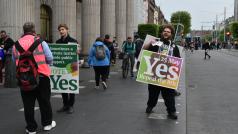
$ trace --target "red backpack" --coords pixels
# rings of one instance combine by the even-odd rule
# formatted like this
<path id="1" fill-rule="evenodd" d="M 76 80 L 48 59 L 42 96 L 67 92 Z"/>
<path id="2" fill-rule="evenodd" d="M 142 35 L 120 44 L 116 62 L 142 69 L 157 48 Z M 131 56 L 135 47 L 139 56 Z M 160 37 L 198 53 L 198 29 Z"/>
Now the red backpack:
<path id="1" fill-rule="evenodd" d="M 16 75 L 18 82 L 18 84 L 21 90 L 26 91 L 31 91 L 35 89 L 38 85 L 39 83 L 39 79 L 38 66 L 34 58 L 33 52 L 38 46 L 38 45 L 42 43 L 42 41 L 43 40 L 39 39 L 35 41 L 34 42 L 26 52 L 21 46 L 18 41 L 15 43 L 15 47 L 19 52 L 20 53 L 19 60 L 16 70 Z"/>

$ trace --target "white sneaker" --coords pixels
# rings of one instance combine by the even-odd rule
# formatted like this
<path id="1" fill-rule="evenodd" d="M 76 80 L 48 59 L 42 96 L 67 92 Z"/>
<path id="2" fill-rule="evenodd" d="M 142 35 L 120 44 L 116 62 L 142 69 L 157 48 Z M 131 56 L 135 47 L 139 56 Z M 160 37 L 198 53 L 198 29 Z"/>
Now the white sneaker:
<path id="1" fill-rule="evenodd" d="M 54 121 L 52 121 L 51 125 L 44 126 L 43 129 L 43 130 L 48 131 L 55 127 L 56 127 L 56 122 Z"/>
<path id="2" fill-rule="evenodd" d="M 100 87 L 99 86 L 95 86 L 95 89 L 100 89 Z"/>
<path id="3" fill-rule="evenodd" d="M 102 85 L 105 91 L 107 88 L 107 86 L 106 81 L 105 83 L 103 80 Z"/>
<path id="4" fill-rule="evenodd" d="M 36 132 L 29 132 L 26 128 L 26 133 L 29 134 L 36 134 Z"/>

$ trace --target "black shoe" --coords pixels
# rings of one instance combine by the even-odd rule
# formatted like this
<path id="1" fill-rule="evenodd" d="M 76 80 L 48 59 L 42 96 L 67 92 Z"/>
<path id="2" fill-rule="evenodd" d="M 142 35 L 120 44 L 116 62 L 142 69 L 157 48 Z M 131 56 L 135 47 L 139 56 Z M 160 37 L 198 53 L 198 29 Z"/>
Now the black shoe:
<path id="1" fill-rule="evenodd" d="M 72 106 L 68 108 L 67 113 L 67 114 L 71 114 L 74 113 L 74 110 Z"/>
<path id="2" fill-rule="evenodd" d="M 167 116 L 168 118 L 173 120 L 177 120 L 178 118 L 175 112 L 173 113 L 169 113 Z"/>
<path id="3" fill-rule="evenodd" d="M 146 110 L 147 115 L 148 114 L 152 113 L 152 109 L 154 108 L 150 107 L 147 107 Z"/>
<path id="4" fill-rule="evenodd" d="M 68 111 L 69 107 L 64 106 L 58 110 L 56 111 L 59 113 Z"/>
<path id="5" fill-rule="evenodd" d="M 182 94 L 180 92 L 176 91 L 175 92 L 175 96 L 180 96 Z"/>

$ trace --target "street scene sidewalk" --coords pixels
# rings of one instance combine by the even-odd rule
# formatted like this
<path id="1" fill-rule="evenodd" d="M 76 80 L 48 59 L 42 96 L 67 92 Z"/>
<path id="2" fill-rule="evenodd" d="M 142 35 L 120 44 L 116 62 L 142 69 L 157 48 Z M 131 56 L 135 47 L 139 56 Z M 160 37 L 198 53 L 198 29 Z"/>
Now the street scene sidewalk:
<path id="1" fill-rule="evenodd" d="M 94 77 L 94 73 L 92 68 L 88 69 L 80 69 L 80 91 L 79 95 L 76 95 L 76 100 L 74 108 L 75 112 L 71 115 L 63 113 L 56 113 L 56 110 L 60 108 L 62 104 L 61 94 L 53 94 L 51 99 L 53 110 L 53 118 L 57 123 L 56 128 L 49 133 L 53 134 L 113 134 L 175 134 L 179 133 L 182 134 L 186 133 L 186 108 L 185 95 L 186 97 L 185 88 L 185 67 L 183 67 L 182 74 L 180 81 L 179 90 L 182 94 L 182 95 L 176 98 L 176 103 L 178 118 L 176 121 L 167 119 L 167 114 L 163 99 L 160 97 L 157 105 L 154 109 L 154 113 L 148 115 L 145 113 L 146 105 L 148 97 L 147 84 L 137 83 L 134 78 L 123 79 L 121 72 L 121 61 L 118 60 L 118 64 L 116 66 L 112 66 L 110 76 L 108 83 L 109 87 L 105 92 L 101 86 L 100 89 L 94 89 L 95 84 Z M 0 113 L 1 116 L 0 131 L 6 134 L 24 133 L 25 129 L 24 130 L 25 125 L 21 99 L 19 89 L 15 88 L 12 89 L 8 88 L 3 88 L 1 85 L 0 90 L 0 102 L 1 106 L 7 106 Z M 42 131 L 42 127 L 40 124 L 40 114 L 38 104 L 35 108 L 36 115 L 35 115 L 38 126 L 39 133 L 47 133 Z"/>

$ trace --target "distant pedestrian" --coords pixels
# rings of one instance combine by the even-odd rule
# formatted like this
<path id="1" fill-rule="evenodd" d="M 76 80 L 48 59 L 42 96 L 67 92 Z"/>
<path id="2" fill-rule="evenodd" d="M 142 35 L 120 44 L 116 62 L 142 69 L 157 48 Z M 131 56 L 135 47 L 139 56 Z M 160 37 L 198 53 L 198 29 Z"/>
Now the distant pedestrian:
<path id="1" fill-rule="evenodd" d="M 140 35 L 136 35 L 134 36 L 135 42 L 134 40 L 135 48 L 135 58 L 137 59 L 136 68 L 138 71 L 140 63 L 138 57 L 139 59 L 139 55 L 141 51 L 144 41 L 138 36 Z"/>
<path id="2" fill-rule="evenodd" d="M 71 93 L 62 93 L 63 105 L 63 107 L 56 111 L 60 113 L 63 112 L 68 112 L 66 113 L 71 114 L 75 111 L 74 110 L 73 106 L 75 102 L 75 94 Z M 73 43 L 77 43 L 77 40 L 73 38 L 69 35 L 68 30 L 69 30 L 67 25 L 65 24 L 60 24 L 58 27 L 59 35 L 60 33 L 61 38 L 56 41 L 56 43 L 63 44 Z"/>
<path id="3" fill-rule="evenodd" d="M 106 34 L 103 42 L 107 47 L 109 49 L 110 53 L 110 60 L 109 58 L 110 62 L 110 64 L 111 66 L 111 64 L 115 58 L 114 57 L 114 49 L 113 44 L 110 38 L 110 35 Z M 107 78 L 111 77 L 110 76 L 110 66 L 109 67 L 107 74 Z"/>
<path id="4" fill-rule="evenodd" d="M 13 70 L 16 70 L 16 66 L 12 59 L 12 48 L 14 44 L 14 42 L 12 38 L 10 38 L 10 36 L 6 34 L 6 31 L 2 30 L 0 33 L 1 35 L 2 45 L 4 49 L 4 57 L 3 62 L 5 69 L 5 74 L 4 87 L 11 88 L 16 88 L 17 86 L 16 79 L 15 81 L 16 76 L 16 72 Z"/>
<path id="5" fill-rule="evenodd" d="M 22 53 L 23 55 L 25 50 L 26 51 L 33 46 L 35 46 L 35 48 L 33 52 L 33 59 L 37 65 L 37 71 L 39 75 L 39 82 L 36 88 L 30 89 L 30 91 L 27 87 L 21 86 L 20 87 L 21 96 L 23 101 L 25 118 L 27 124 L 26 128 L 26 132 L 29 134 L 36 134 L 37 126 L 37 124 L 34 118 L 34 114 L 35 100 L 38 100 L 39 108 L 40 106 L 41 117 L 41 121 L 43 128 L 43 130 L 48 131 L 55 127 L 56 126 L 56 122 L 52 120 L 52 110 L 50 100 L 51 95 L 50 80 L 49 75 L 50 77 L 51 72 L 50 68 L 48 64 L 51 64 L 53 61 L 53 57 L 48 45 L 45 41 L 40 41 L 42 40 L 35 36 L 35 27 L 34 23 L 30 22 L 26 22 L 23 26 L 24 35 L 18 40 L 13 48 L 13 54 L 15 62 L 17 66 L 17 69 L 21 67 L 17 65 L 23 60 Z"/>
<path id="6" fill-rule="evenodd" d="M 109 49 L 105 46 L 101 38 L 97 38 L 95 42 L 90 49 L 89 54 L 88 60 L 88 64 L 94 68 L 95 75 L 95 79 L 96 83 L 95 89 L 99 89 L 100 78 L 102 81 L 102 85 L 104 89 L 104 90 L 108 88 L 107 83 L 107 77 L 110 64 L 110 53 Z"/>
<path id="7" fill-rule="evenodd" d="M 113 64 L 117 64 L 116 63 L 117 56 L 119 52 L 119 46 L 116 40 L 113 40 L 114 53 L 113 58 L 113 62 L 112 60 Z"/>
<path id="8" fill-rule="evenodd" d="M 130 61 L 130 67 L 131 77 L 134 77 L 133 70 L 135 62 L 135 52 L 136 52 L 135 48 L 135 44 L 132 40 L 132 37 L 128 36 L 130 37 L 127 37 L 127 41 L 125 41 L 122 47 L 122 51 L 123 51 L 125 55 L 124 59 L 125 58 L 128 56 Z"/>
<path id="9" fill-rule="evenodd" d="M 0 85 L 3 85 L 3 75 L 2 71 L 4 67 L 4 56 L 5 58 L 4 54 L 3 45 L 1 45 L 0 48 Z"/>
<path id="10" fill-rule="evenodd" d="M 205 57 L 204 58 L 205 60 L 208 55 L 209 59 L 212 57 L 208 54 L 208 53 L 210 49 L 210 45 L 208 41 L 206 42 L 205 42 L 204 47 L 205 53 Z"/>

